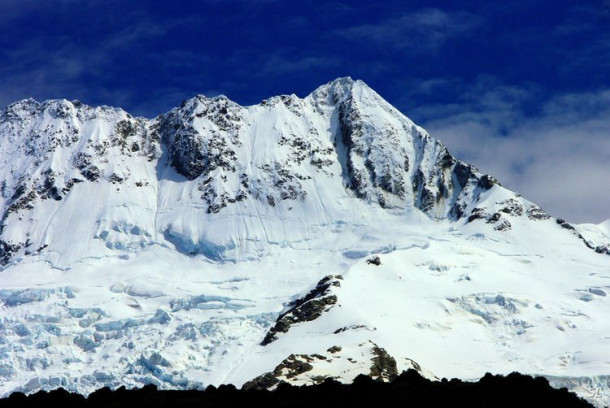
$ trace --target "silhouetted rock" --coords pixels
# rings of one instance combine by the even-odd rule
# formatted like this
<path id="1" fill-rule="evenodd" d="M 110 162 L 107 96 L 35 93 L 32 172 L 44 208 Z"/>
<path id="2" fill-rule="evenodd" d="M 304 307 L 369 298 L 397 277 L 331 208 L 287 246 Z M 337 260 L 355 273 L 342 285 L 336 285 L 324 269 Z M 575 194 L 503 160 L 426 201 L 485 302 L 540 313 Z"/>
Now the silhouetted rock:
<path id="1" fill-rule="evenodd" d="M 408 370 L 395 377 L 394 381 L 387 383 L 375 380 L 368 376 L 358 375 L 351 385 L 342 384 L 333 379 L 327 378 L 318 385 L 298 387 L 283 383 L 274 391 L 250 389 L 238 391 L 234 385 L 209 386 L 205 391 L 169 391 L 159 390 L 153 385 L 148 385 L 140 389 L 128 390 L 123 387 L 113 391 L 108 388 L 103 388 L 91 394 L 88 398 L 59 389 L 51 392 L 42 391 L 26 397 L 23 393 L 14 393 L 8 398 L 0 400 L 0 408 L 9 407 L 84 407 L 146 408 L 167 407 L 175 408 L 208 407 L 285 407 L 296 408 L 303 407 L 330 408 L 363 406 L 368 407 L 382 406 L 403 407 L 492 407 L 497 408 L 512 407 L 591 407 L 591 405 L 565 389 L 553 389 L 545 378 L 537 378 L 513 372 L 507 376 L 487 374 L 477 382 L 465 382 L 458 379 L 431 381 L 423 377 L 415 370 Z"/>

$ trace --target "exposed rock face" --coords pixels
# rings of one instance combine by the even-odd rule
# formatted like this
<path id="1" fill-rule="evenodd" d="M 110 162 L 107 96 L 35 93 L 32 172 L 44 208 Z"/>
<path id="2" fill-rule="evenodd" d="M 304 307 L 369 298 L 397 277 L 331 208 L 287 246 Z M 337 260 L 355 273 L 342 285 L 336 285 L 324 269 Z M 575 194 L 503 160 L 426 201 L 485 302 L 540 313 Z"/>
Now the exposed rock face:
<path id="1" fill-rule="evenodd" d="M 397 365 L 395 359 L 387 353 L 385 349 L 379 347 L 375 344 L 373 344 L 373 356 L 370 376 L 374 379 L 387 382 L 392 381 L 396 378 L 398 374 Z"/>
<path id="2" fill-rule="evenodd" d="M 235 148 L 241 144 L 239 136 L 241 126 L 239 116 L 241 107 L 225 98 L 208 99 L 203 96 L 198 96 L 183 103 L 181 107 L 158 117 L 153 125 L 153 129 L 158 132 L 160 139 L 166 144 L 170 161 L 177 171 L 189 180 L 193 180 L 204 174 L 208 174 L 217 169 L 234 172 L 236 159 Z"/>
<path id="3" fill-rule="evenodd" d="M 375 256 L 368 259 L 366 260 L 367 264 L 378 266 L 381 265 L 381 260 L 379 256 Z"/>
<path id="4" fill-rule="evenodd" d="M 302 322 L 311 321 L 316 319 L 324 312 L 330 309 L 337 301 L 337 296 L 333 294 L 331 288 L 340 286 L 341 275 L 335 276 L 328 276 L 324 278 L 317 283 L 316 287 L 304 296 L 293 301 L 288 305 L 288 309 L 279 316 L 274 326 L 270 329 L 261 343 L 264 346 L 276 340 L 279 333 L 287 333 L 291 326 Z"/>
<path id="5" fill-rule="evenodd" d="M 597 253 L 610 255 L 610 242 L 604 243 L 596 243 L 585 238 L 575 227 L 575 226 L 562 219 L 556 219 L 556 223 L 563 228 L 571 232 L 581 240 L 588 248 L 593 250 Z"/>
<path id="6" fill-rule="evenodd" d="M 533 205 L 528 209 L 527 210 L 527 215 L 530 220 L 546 220 L 552 217 L 539 207 L 535 205 Z"/>
<path id="7" fill-rule="evenodd" d="M 242 389 L 268 389 L 274 386 L 280 382 L 280 377 L 283 377 L 289 380 L 301 374 L 311 371 L 313 367 L 310 363 L 314 358 L 307 355 L 294 355 L 292 354 L 281 362 L 272 373 L 266 373 L 246 383 L 242 386 Z"/>
<path id="8" fill-rule="evenodd" d="M 337 377 L 344 381 L 354 378 L 359 375 L 365 375 L 379 382 L 392 382 L 398 375 L 397 361 L 373 341 L 367 341 L 357 345 L 350 353 L 337 346 L 333 346 L 323 353 L 307 355 L 303 354 L 291 354 L 285 359 L 271 372 L 264 373 L 243 385 L 242 389 L 274 389 L 281 383 L 287 383 L 295 385 L 312 385 L 321 383 L 327 378 L 334 378 L 328 374 L 334 372 L 338 367 L 342 367 L 341 372 L 337 371 Z M 427 378 L 436 378 L 422 369 L 415 361 L 409 360 L 405 367 L 415 370 Z M 319 375 L 324 372 L 327 375 Z"/>
<path id="9" fill-rule="evenodd" d="M 517 196 L 502 201 L 496 202 L 490 208 L 474 207 L 467 218 L 468 223 L 478 220 L 483 220 L 488 224 L 492 224 L 495 231 L 508 231 L 512 229 L 512 225 L 510 219 L 515 218 L 526 217 L 531 221 L 544 221 L 551 218 L 548 214 L 535 204 L 525 202 Z"/>

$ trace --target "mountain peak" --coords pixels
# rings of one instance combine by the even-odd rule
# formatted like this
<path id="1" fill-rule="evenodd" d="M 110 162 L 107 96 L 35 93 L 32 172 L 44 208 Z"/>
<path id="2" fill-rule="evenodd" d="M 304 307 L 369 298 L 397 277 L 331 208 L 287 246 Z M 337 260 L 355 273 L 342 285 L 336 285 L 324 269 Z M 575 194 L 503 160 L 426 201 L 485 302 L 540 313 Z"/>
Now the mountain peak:
<path id="1" fill-rule="evenodd" d="M 27 98 L 22 100 L 12 103 L 7 106 L 2 113 L 6 118 L 11 119 L 17 119 L 24 118 L 28 116 L 33 114 L 40 109 L 40 103 L 32 98 Z"/>
<path id="2" fill-rule="evenodd" d="M 472 378 L 489 370 L 507 372 L 516 369 L 562 375 L 578 373 L 588 376 L 604 371 L 594 357 L 607 349 L 607 277 L 610 243 L 600 226 L 576 226 L 551 218 L 543 210 L 450 154 L 445 147 L 357 79 L 339 78 L 320 87 L 303 100 L 293 95 L 275 96 L 257 105 L 241 107 L 223 96 L 209 98 L 199 95 L 154 119 L 136 118 L 117 108 L 91 108 L 77 102 L 24 100 L 10 106 L 0 120 L 0 396 L 18 390 L 28 393 L 61 385 L 85 394 L 103 386 L 135 386 L 151 383 L 167 388 L 193 388 L 228 381 L 240 384 L 259 376 L 269 385 L 281 379 L 295 383 L 319 381 L 322 375 L 349 381 L 358 374 L 375 372 L 381 379 L 409 366 L 432 376 Z"/>
<path id="3" fill-rule="evenodd" d="M 314 90 L 314 91 L 307 97 L 317 101 L 325 101 L 328 103 L 337 104 L 352 96 L 354 91 L 363 89 L 372 91 L 362 80 L 354 80 L 349 76 L 345 77 L 340 77 L 321 86 Z"/>
<path id="4" fill-rule="evenodd" d="M 355 80 L 350 76 L 345 76 L 343 77 L 339 77 L 324 84 L 319 86 L 317 89 L 324 88 L 344 88 L 348 89 L 358 82 L 363 82 L 359 80 Z"/>
<path id="5" fill-rule="evenodd" d="M 210 98 L 198 95 L 152 120 L 134 118 L 123 110 L 104 107 L 93 108 L 63 100 L 39 102 L 27 100 L 12 106 L 19 113 L 14 121 L 0 122 L 0 132 L 5 133 L 3 151 L 14 151 L 13 157 L 0 157 L 3 162 L 0 176 L 4 183 L 1 220 L 4 227 L 0 236 L 5 248 L 0 255 L 5 263 L 32 245 L 67 254 L 71 252 L 54 246 L 62 231 L 43 227 L 44 219 L 29 224 L 27 213 L 42 208 L 56 214 L 66 201 L 75 200 L 93 184 L 113 189 L 112 195 L 119 203 L 144 201 L 141 208 L 148 208 L 151 201 L 160 203 L 149 210 L 146 223 L 164 213 L 168 222 L 144 228 L 141 220 L 125 219 L 120 220 L 149 232 L 150 238 L 117 236 L 102 220 L 114 218 L 103 205 L 81 221 L 82 230 L 105 244 L 102 254 L 110 250 L 150 244 L 155 236 L 187 253 L 203 253 L 215 260 L 230 258 L 235 240 L 261 240 L 277 242 L 292 242 L 308 236 L 309 223 L 327 224 L 333 220 L 350 217 L 342 200 L 365 206 L 362 211 L 375 212 L 379 209 L 402 211 L 421 211 L 432 219 L 458 220 L 468 216 L 482 194 L 494 185 L 472 167 L 453 158 L 441 144 L 386 102 L 363 82 L 344 76 L 321 86 L 304 100 L 293 95 L 274 97 L 260 104 L 243 108 L 223 95 Z M 231 217 L 235 214 L 247 214 L 255 220 L 266 213 L 264 233 L 254 227 L 218 230 L 212 233 L 208 226 L 221 222 L 214 215 Z M 198 225 L 176 222 L 182 211 L 192 211 L 205 221 Z M 297 215 L 304 217 L 298 228 L 279 226 Z M 142 196 L 137 199 L 130 196 L 129 191 L 139 191 Z M 105 203 L 109 198 L 104 193 L 98 200 Z M 24 140 L 28 142 L 17 148 L 12 145 Z"/>

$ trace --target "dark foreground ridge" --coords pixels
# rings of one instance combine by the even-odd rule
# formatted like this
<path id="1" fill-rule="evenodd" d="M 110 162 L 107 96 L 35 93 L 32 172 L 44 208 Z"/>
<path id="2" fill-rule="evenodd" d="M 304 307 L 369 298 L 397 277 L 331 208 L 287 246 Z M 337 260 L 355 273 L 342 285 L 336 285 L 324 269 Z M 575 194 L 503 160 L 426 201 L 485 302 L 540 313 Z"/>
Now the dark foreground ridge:
<path id="1" fill-rule="evenodd" d="M 188 407 L 288 407 L 292 408 L 307 407 L 376 407 L 385 406 L 408 407 L 552 407 L 593 407 L 586 402 L 564 388 L 554 390 L 543 377 L 534 378 L 516 373 L 505 376 L 487 374 L 476 383 L 454 380 L 431 381 L 424 378 L 413 369 L 400 374 L 392 383 L 383 383 L 362 375 L 358 376 L 351 385 L 345 385 L 329 378 L 319 385 L 298 387 L 283 383 L 274 391 L 252 389 L 248 390 L 238 390 L 232 385 L 210 386 L 204 391 L 161 391 L 151 384 L 140 389 L 128 390 L 122 387 L 114 391 L 104 388 L 92 393 L 88 398 L 59 389 L 49 392 L 42 391 L 29 396 L 15 392 L 8 398 L 0 400 L 0 408 L 11 407 L 59 407 L 63 408 L 80 407 L 144 407 L 148 408 L 161 407 L 181 408 Z"/>

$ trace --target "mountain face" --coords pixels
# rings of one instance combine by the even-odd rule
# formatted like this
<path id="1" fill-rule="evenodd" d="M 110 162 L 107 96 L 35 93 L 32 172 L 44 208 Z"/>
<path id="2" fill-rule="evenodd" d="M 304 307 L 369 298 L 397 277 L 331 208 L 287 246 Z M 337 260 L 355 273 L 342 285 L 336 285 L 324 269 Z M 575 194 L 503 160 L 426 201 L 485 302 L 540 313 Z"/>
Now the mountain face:
<path id="1" fill-rule="evenodd" d="M 338 203 L 340 197 L 366 205 L 366 213 L 379 209 L 421 211 L 431 218 L 457 220 L 469 216 L 482 194 L 498 183 L 493 177 L 481 175 L 475 168 L 452 157 L 445 147 L 383 100 L 362 82 L 341 79 L 321 87 L 303 100 L 293 96 L 274 97 L 256 106 L 242 107 L 224 97 L 209 99 L 199 95 L 175 109 L 150 121 L 110 108 L 92 108 L 76 102 L 26 100 L 9 106 L 0 118 L 2 139 L 2 227 L 0 257 L 2 264 L 29 253 L 55 253 L 58 259 L 51 262 L 62 267 L 85 257 L 110 254 L 115 250 L 134 250 L 155 243 L 172 245 L 186 254 L 201 253 L 215 260 L 232 258 L 238 241 L 294 242 L 305 238 L 308 225 L 323 224 L 343 216 L 347 207 Z M 67 242 L 93 240 L 98 244 L 66 251 Z M 75 208 L 88 200 L 87 213 L 74 217 Z M 229 228 L 224 221 L 225 217 L 242 218 Z M 221 219 L 222 231 L 209 232 Z M 266 214 L 265 225 L 261 225 L 259 214 Z M 71 218 L 79 225 L 65 225 Z M 297 224 L 287 232 L 286 223 Z"/>
<path id="2" fill-rule="evenodd" d="M 303 99 L 292 95 L 272 98 L 245 108 L 222 96 L 209 98 L 200 95 L 153 119 L 136 118 L 121 109 L 87 106 L 77 101 L 21 101 L 8 106 L 0 115 L 0 393 L 62 387 L 86 393 L 103 386 L 156 384 L 168 388 L 189 388 L 229 382 L 250 387 L 274 387 L 281 381 L 307 384 L 331 376 L 348 382 L 361 372 L 386 381 L 408 367 L 432 377 L 476 378 L 487 372 L 519 371 L 543 375 L 598 402 L 610 401 L 607 306 L 610 241 L 602 226 L 575 226 L 553 218 L 523 197 L 500 186 L 496 179 L 453 157 L 446 148 L 361 82 L 343 78 L 325 84 Z"/>

